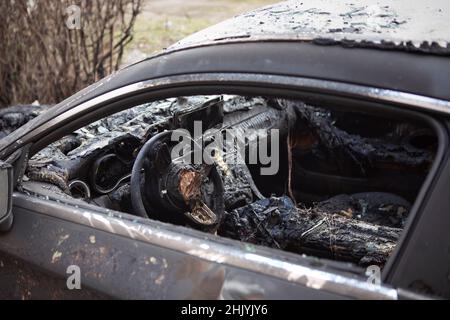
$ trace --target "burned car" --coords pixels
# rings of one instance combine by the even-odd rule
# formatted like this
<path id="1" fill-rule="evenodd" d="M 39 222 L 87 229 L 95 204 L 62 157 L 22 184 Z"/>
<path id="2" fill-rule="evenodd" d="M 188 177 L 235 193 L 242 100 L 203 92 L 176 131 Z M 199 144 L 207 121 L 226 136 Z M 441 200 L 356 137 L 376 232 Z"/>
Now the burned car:
<path id="1" fill-rule="evenodd" d="M 286 1 L 235 18 L 187 38 L 162 53 L 125 68 L 54 106 L 18 107 L 2 110 L 0 124 L 5 136 L 0 142 L 2 184 L 0 258 L 1 297 L 35 298 L 272 299 L 342 298 L 383 299 L 450 297 L 448 234 L 448 164 L 449 78 L 448 3 L 418 9 L 404 1 L 375 5 L 363 0 L 356 4 L 335 3 L 331 9 L 327 1 Z M 68 275 L 74 270 L 80 271 L 82 290 L 70 290 Z M 437 24 L 433 32 L 419 22 L 424 20 Z"/>

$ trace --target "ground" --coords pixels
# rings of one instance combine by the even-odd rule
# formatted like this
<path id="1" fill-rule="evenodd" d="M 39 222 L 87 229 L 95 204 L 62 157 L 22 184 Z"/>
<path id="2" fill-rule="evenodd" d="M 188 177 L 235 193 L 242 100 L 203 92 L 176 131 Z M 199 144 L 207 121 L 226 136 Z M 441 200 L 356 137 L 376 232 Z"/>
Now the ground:
<path id="1" fill-rule="evenodd" d="M 136 22 L 134 39 L 127 49 L 124 63 L 127 64 L 134 62 L 163 49 L 193 33 L 239 14 L 256 8 L 275 3 L 280 2 L 280 0 L 144 0 L 143 10 Z"/>

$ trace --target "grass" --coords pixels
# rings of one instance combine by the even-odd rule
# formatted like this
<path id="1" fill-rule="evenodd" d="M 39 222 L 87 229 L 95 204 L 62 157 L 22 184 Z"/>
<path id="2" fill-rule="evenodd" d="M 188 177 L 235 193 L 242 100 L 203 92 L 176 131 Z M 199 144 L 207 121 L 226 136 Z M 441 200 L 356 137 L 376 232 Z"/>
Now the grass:
<path id="1" fill-rule="evenodd" d="M 201 18 L 179 17 L 161 17 L 161 18 L 144 21 L 137 21 L 135 28 L 135 34 L 133 42 L 129 46 L 138 49 L 146 54 L 151 54 L 165 48 L 189 35 L 214 24 L 214 22 L 209 19 Z"/>
<path id="2" fill-rule="evenodd" d="M 134 40 L 128 45 L 125 56 L 125 63 L 130 63 L 147 55 L 151 55 L 167 47 L 191 34 L 241 13 L 263 6 L 279 2 L 278 0 L 185 0 L 149 0 L 145 2 L 143 11 L 137 19 L 134 30 Z"/>

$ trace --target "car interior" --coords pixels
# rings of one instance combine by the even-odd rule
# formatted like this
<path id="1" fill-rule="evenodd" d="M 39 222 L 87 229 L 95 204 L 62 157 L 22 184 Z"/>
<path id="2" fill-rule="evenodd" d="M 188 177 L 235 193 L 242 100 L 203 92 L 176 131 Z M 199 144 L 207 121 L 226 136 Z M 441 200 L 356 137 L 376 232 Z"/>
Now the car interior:
<path id="1" fill-rule="evenodd" d="M 23 192 L 71 203 L 85 202 L 105 209 L 195 229 L 219 236 L 294 253 L 352 263 L 362 267 L 376 265 L 383 268 L 392 254 L 411 215 L 413 206 L 435 160 L 439 144 L 438 135 L 428 119 L 411 112 L 398 111 L 392 107 L 366 107 L 369 103 L 348 103 L 326 100 L 313 100 L 269 96 L 221 95 L 181 96 L 142 103 L 95 121 L 42 148 L 29 159 L 22 184 Z"/>

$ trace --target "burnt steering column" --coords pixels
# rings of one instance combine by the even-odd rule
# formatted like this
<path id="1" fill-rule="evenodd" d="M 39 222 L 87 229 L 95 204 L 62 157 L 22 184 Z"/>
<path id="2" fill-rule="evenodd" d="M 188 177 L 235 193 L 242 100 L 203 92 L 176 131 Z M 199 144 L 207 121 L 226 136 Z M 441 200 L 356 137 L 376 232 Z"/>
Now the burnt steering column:
<path id="1" fill-rule="evenodd" d="M 171 152 L 178 142 L 171 140 L 172 131 L 168 131 L 157 134 L 153 137 L 142 147 L 133 166 L 131 180 L 131 198 L 134 211 L 137 215 L 179 225 L 187 225 L 205 231 L 214 232 L 222 219 L 224 211 L 223 188 L 221 177 L 213 161 L 207 161 L 201 164 L 195 164 L 187 159 L 192 159 L 193 152 L 172 159 Z M 193 150 L 201 150 L 194 140 L 192 142 Z"/>

